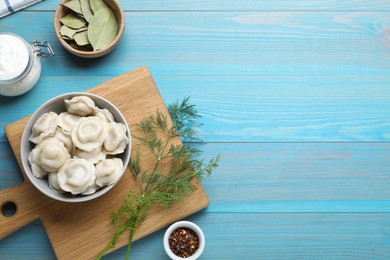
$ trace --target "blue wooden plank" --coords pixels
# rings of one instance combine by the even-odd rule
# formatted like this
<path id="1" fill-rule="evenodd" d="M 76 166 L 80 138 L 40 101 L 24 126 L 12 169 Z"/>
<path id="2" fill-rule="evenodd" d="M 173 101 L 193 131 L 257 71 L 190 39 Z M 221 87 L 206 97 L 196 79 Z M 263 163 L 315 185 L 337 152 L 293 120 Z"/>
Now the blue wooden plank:
<path id="1" fill-rule="evenodd" d="M 223 157 L 220 166 L 214 174 L 204 180 L 203 184 L 210 200 L 210 205 L 207 210 L 208 213 L 267 212 L 383 212 L 390 213 L 390 159 L 390 144 L 338 143 L 311 143 L 307 144 L 291 143 L 264 143 L 250 144 L 241 143 L 221 144 L 212 144 L 202 145 L 203 155 L 207 159 L 220 153 Z M 1 178 L 1 188 L 6 188 L 8 183 L 16 183 L 20 181 L 20 175 L 16 164 L 5 161 L 12 157 L 8 145 L 1 145 L 0 150 L 2 167 Z"/>
<path id="2" fill-rule="evenodd" d="M 388 12 L 336 12 L 130 12 L 126 12 L 126 24 L 125 35 L 115 51 L 104 58 L 92 61 L 74 57 L 61 47 L 53 31 L 53 12 L 20 12 L 2 19 L 1 31 L 10 31 L 21 35 L 30 41 L 34 39 L 51 41 L 57 54 L 55 58 L 45 61 L 45 66 L 53 69 L 46 69 L 46 74 L 55 75 L 117 75 L 131 68 L 146 64 L 155 72 L 162 74 L 200 74 L 213 75 L 217 74 L 230 75 L 346 75 L 387 75 L 390 67 L 389 37 L 388 22 L 390 16 Z M 29 27 L 21 26 L 20 20 Z"/>
<path id="3" fill-rule="evenodd" d="M 376 76 L 344 75 L 326 76 L 320 75 L 302 76 L 286 76 L 214 75 L 170 75 L 160 74 L 158 70 L 152 68 L 151 71 L 165 103 L 169 104 L 176 100 L 180 100 L 187 96 L 191 96 L 191 102 L 195 104 L 203 118 L 201 120 L 203 124 L 199 130 L 200 138 L 207 142 L 343 142 L 388 142 L 390 138 L 389 132 L 390 120 L 390 89 L 387 84 L 390 80 L 390 76 Z M 38 84 L 31 92 L 16 98 L 0 97 L 0 126 L 4 126 L 20 119 L 32 113 L 43 103 L 56 95 L 71 91 L 83 91 L 110 79 L 115 76 L 49 76 L 44 73 Z M 4 130 L 0 128 L 0 141 L 5 141 Z"/>
<path id="4" fill-rule="evenodd" d="M 234 144 L 208 144 L 203 146 L 204 154 L 207 158 L 218 153 L 222 154 L 221 166 L 212 176 L 204 180 L 204 186 L 210 199 L 210 203 L 207 212 L 390 212 L 390 194 L 389 190 L 390 170 L 390 144 L 328 143 L 312 143 L 308 144 L 296 143 L 261 143 L 253 144 L 236 143 Z"/>
<path id="5" fill-rule="evenodd" d="M 22 182 L 23 180 L 22 174 L 20 169 L 16 161 L 16 159 L 13 153 L 9 144 L 9 143 L 0 142 L 0 169 L 1 167 L 0 176 L 0 190 L 3 189 L 16 185 Z"/>
<path id="6" fill-rule="evenodd" d="M 390 2 L 384 0 L 362 1 L 321 1 L 299 0 L 255 1 L 137 1 L 120 0 L 126 12 L 126 33 L 119 47 L 110 55 L 93 61 L 80 59 L 66 53 L 55 38 L 52 27 L 53 10 L 59 2 L 45 1 L 26 10 L 0 20 L 0 31 L 17 32 L 27 39 L 50 40 L 57 53 L 56 58 L 43 61 L 43 75 L 37 87 L 29 94 L 16 98 L 0 98 L 0 127 L 29 114 L 44 101 L 63 92 L 84 90 L 140 65 L 148 64 L 166 104 L 190 95 L 203 117 L 203 125 L 200 129 L 200 137 L 209 143 L 203 147 L 207 159 L 218 153 L 222 154 L 221 166 L 214 175 L 203 182 L 211 203 L 206 210 L 190 218 L 201 226 L 206 234 L 207 246 L 202 259 L 302 259 L 390 259 L 390 194 L 389 190 L 390 148 L 389 143 L 368 143 L 389 141 L 389 79 L 390 57 L 389 16 Z M 0 241 L 0 259 L 54 259 L 54 255 L 40 222 L 36 221 L 20 231 Z M 0 189 L 19 183 L 21 179 L 18 167 L 0 129 Z M 133 259 L 166 259 L 161 242 L 163 234 L 162 230 L 135 243 L 132 255 Z M 108 259 L 123 259 L 125 252 L 123 248 L 109 255 Z"/>
<path id="7" fill-rule="evenodd" d="M 201 212 L 187 219 L 198 224 L 206 235 L 206 248 L 201 259 L 258 259 L 260 255 L 262 259 L 386 259 L 390 258 L 390 219 L 390 214 L 364 213 L 355 214 L 351 213 L 262 213 L 255 214 L 247 213 L 228 214 L 210 213 L 205 214 Z M 3 259 L 54 259 L 54 255 L 41 226 L 37 221 L 14 234 L 0 241 L 0 254 Z M 162 244 L 165 228 L 133 244 L 131 259 L 167 259 Z M 122 248 L 108 255 L 105 259 L 123 259 L 126 248 Z"/>
<path id="8" fill-rule="evenodd" d="M 0 240 L 0 258 L 4 260 L 19 259 L 25 259 L 48 260 L 55 259 L 54 252 L 51 246 L 48 238 L 44 229 L 39 220 L 36 220 L 23 228 L 7 237 Z"/>
<path id="9" fill-rule="evenodd" d="M 174 75 L 164 76 L 157 74 L 155 79 L 164 99 L 168 104 L 176 99 L 180 99 L 184 96 L 190 96 L 192 101 L 200 111 L 204 125 L 200 128 L 200 137 L 207 142 L 280 142 L 288 141 L 295 142 L 373 142 L 377 141 L 388 142 L 390 137 L 389 132 L 390 120 L 388 116 L 390 112 L 390 90 L 387 84 L 390 78 L 380 76 L 366 77 L 345 75 L 341 76 L 287 76 L 283 77 L 267 76 L 222 76 L 218 75 L 208 76 L 191 75 L 179 76 Z"/>
<path id="10" fill-rule="evenodd" d="M 358 1 L 354 0 L 338 1 L 289 0 L 279 0 L 275 1 L 261 0 L 254 1 L 242 0 L 238 1 L 234 0 L 215 1 L 211 0 L 201 0 L 183 1 L 167 0 L 151 1 L 139 0 L 131 1 L 119 0 L 120 3 L 123 9 L 127 11 L 148 11 L 152 10 L 159 11 L 175 10 L 177 11 L 200 10 L 208 11 L 213 10 L 306 10 L 310 11 L 315 10 L 375 10 L 386 11 L 390 10 L 390 4 L 387 0 Z M 58 2 L 54 1 L 44 1 L 26 10 L 55 10 Z"/>

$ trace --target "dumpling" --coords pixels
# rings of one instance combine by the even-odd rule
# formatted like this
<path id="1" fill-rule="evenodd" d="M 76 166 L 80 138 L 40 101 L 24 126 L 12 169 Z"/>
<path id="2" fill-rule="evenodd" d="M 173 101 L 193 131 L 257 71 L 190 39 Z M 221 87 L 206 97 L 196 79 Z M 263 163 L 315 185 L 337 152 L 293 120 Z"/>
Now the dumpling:
<path id="1" fill-rule="evenodd" d="M 62 112 L 64 113 L 60 113 L 58 117 L 58 126 L 62 128 L 65 131 L 69 133 L 70 133 L 73 127 L 81 117 L 78 115 L 71 114 L 67 112 Z"/>
<path id="2" fill-rule="evenodd" d="M 48 177 L 48 181 L 50 188 L 60 193 L 64 193 L 65 191 L 61 189 L 61 187 L 59 185 L 57 178 L 57 173 L 49 173 Z"/>
<path id="3" fill-rule="evenodd" d="M 28 157 L 29 162 L 31 166 L 32 174 L 37 178 L 45 178 L 48 174 L 48 172 L 42 168 L 39 164 L 39 148 L 38 150 L 36 146 L 30 153 Z"/>
<path id="4" fill-rule="evenodd" d="M 47 172 L 56 172 L 70 157 L 70 155 L 62 142 L 55 138 L 51 137 L 44 140 L 32 150 L 29 156 L 31 155 L 31 160 L 33 164 L 37 164 L 41 167 Z"/>
<path id="5" fill-rule="evenodd" d="M 71 134 L 71 138 L 75 146 L 80 149 L 89 152 L 101 146 L 106 138 L 108 131 L 107 124 L 97 117 L 90 116 L 92 117 L 85 117 L 81 118 L 73 128 Z"/>
<path id="6" fill-rule="evenodd" d="M 104 122 L 108 123 L 113 122 L 115 121 L 114 117 L 111 112 L 107 109 L 106 108 L 102 109 L 96 107 L 94 114 L 94 116 L 98 117 L 104 121 Z"/>
<path id="7" fill-rule="evenodd" d="M 84 159 L 68 159 L 65 163 L 59 170 L 57 176 L 58 183 L 62 190 L 69 192 L 73 194 L 80 194 L 86 191 L 88 187 L 94 184 L 95 178 L 96 178 L 95 173 L 95 169 L 94 165 L 90 162 Z"/>
<path id="8" fill-rule="evenodd" d="M 65 99 L 65 106 L 68 112 L 72 114 L 82 116 L 86 116 L 91 115 L 94 111 L 96 107 L 94 101 L 90 98 L 86 96 L 76 96 L 69 100 Z"/>
<path id="9" fill-rule="evenodd" d="M 123 171 L 123 164 L 121 159 L 117 158 L 113 158 L 111 159 L 106 159 L 102 161 L 99 162 L 96 166 L 96 184 L 100 186 L 100 187 L 110 185 L 116 182 L 117 182 Z"/>
<path id="10" fill-rule="evenodd" d="M 108 124 L 108 133 L 106 138 L 103 144 L 104 148 L 104 149 L 107 153 L 108 154 L 118 154 L 123 153 L 129 141 L 129 140 L 126 134 L 126 130 L 127 130 L 125 125 L 121 123 L 117 123 L 113 122 Z"/>
<path id="11" fill-rule="evenodd" d="M 94 193 L 99 189 L 101 188 L 94 183 L 88 187 L 85 192 L 82 193 L 82 195 L 90 195 Z"/>
<path id="12" fill-rule="evenodd" d="M 32 128 L 32 133 L 30 137 L 29 136 L 29 141 L 34 142 L 32 143 L 38 144 L 45 138 L 54 135 L 57 127 L 58 121 L 58 116 L 56 113 L 52 112 L 48 112 L 41 115 L 38 119 L 34 124 Z"/>
<path id="13" fill-rule="evenodd" d="M 76 158 L 80 158 L 85 159 L 95 164 L 102 160 L 104 160 L 106 157 L 106 153 L 101 149 L 103 148 L 99 147 L 89 152 L 87 152 L 83 150 L 77 149 L 74 157 Z"/>
<path id="14" fill-rule="evenodd" d="M 31 165 L 32 172 L 35 177 L 40 178 L 45 178 L 49 173 L 42 168 L 39 164 L 33 163 Z"/>
<path id="15" fill-rule="evenodd" d="M 55 134 L 53 137 L 57 139 L 62 142 L 69 153 L 71 155 L 73 155 L 75 153 L 76 149 L 71 139 L 70 133 L 66 131 L 59 127 L 58 126 Z"/>

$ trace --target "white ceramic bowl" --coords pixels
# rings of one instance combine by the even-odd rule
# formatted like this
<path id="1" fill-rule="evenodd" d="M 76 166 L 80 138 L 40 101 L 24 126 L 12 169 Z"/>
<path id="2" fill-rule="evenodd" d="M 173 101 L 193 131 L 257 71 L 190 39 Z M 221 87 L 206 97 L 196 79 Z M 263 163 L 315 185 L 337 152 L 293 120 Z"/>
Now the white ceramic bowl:
<path id="1" fill-rule="evenodd" d="M 164 248 L 168 256 L 173 260 L 194 260 L 200 257 L 205 247 L 205 238 L 203 233 L 201 229 L 195 224 L 191 222 L 187 221 L 180 221 L 173 224 L 166 230 L 163 241 Z M 188 228 L 193 230 L 197 235 L 199 239 L 199 247 L 198 249 L 192 256 L 185 258 L 180 257 L 174 254 L 171 250 L 169 246 L 169 238 L 172 232 L 178 228 Z"/>
<path id="2" fill-rule="evenodd" d="M 36 145 L 28 140 L 32 132 L 32 127 L 37 119 L 43 114 L 51 111 L 58 114 L 66 111 L 64 103 L 64 99 L 70 99 L 75 96 L 88 96 L 95 102 L 96 106 L 103 109 L 104 108 L 108 109 L 114 117 L 116 122 L 123 123 L 127 129 L 127 134 L 130 141 L 123 153 L 116 156 L 116 157 L 121 159 L 123 163 L 123 170 L 121 176 L 121 178 L 130 160 L 131 148 L 131 143 L 130 130 L 126 121 L 126 120 L 122 114 L 112 103 L 101 97 L 93 94 L 82 92 L 74 92 L 70 93 L 66 93 L 55 97 L 49 100 L 42 105 L 32 114 L 23 132 L 21 143 L 21 159 L 23 168 L 28 178 L 37 189 L 46 195 L 56 200 L 67 202 L 82 202 L 94 199 L 108 192 L 116 183 L 102 188 L 90 195 L 73 195 L 69 193 L 60 193 L 50 188 L 47 179 L 37 179 L 32 173 L 31 166 L 28 160 L 29 153 Z"/>

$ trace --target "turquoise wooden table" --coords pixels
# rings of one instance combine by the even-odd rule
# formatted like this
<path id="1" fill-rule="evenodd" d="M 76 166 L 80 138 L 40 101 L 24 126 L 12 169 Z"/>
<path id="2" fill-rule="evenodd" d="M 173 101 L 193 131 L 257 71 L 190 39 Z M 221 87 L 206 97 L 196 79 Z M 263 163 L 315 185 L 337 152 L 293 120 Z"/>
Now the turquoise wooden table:
<path id="1" fill-rule="evenodd" d="M 42 75 L 38 84 L 31 92 L 16 98 L 0 97 L 0 190 L 22 181 L 21 174 L 3 131 L 4 126 L 32 113 L 40 104 L 52 97 L 65 92 L 85 90 L 141 65 L 148 65 L 166 105 L 189 95 L 202 116 L 201 136 L 205 159 L 221 153 L 222 159 L 219 169 L 203 183 L 210 200 L 208 208 L 188 218 L 201 226 L 207 238 L 203 259 L 390 259 L 390 1 L 378 0 L 312 1 L 308 0 L 248 1 L 227 0 L 221 1 L 199 0 L 188 1 L 158 0 L 140 1 L 120 0 L 126 16 L 125 34 L 119 46 L 105 58 L 86 60 L 70 55 L 61 47 L 53 31 L 53 17 L 58 1 L 44 1 L 0 20 L 0 32 L 13 32 L 29 40 L 48 40 L 56 52 L 55 58 L 44 60 Z M 0 241 L 0 259 L 51 259 L 55 256 L 40 221 L 36 221 Z M 162 246 L 163 229 L 136 242 L 132 251 L 132 259 L 167 259 Z M 122 248 L 109 255 L 106 259 L 122 259 L 126 251 Z"/>

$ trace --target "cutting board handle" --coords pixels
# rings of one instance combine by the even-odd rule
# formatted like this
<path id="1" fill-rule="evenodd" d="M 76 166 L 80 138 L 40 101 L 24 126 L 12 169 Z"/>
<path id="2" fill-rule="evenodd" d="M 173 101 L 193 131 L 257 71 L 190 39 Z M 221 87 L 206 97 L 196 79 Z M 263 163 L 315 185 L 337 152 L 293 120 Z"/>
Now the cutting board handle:
<path id="1" fill-rule="evenodd" d="M 0 216 L 0 239 L 5 237 L 26 225 L 27 224 L 38 218 L 38 210 L 41 206 L 39 202 L 42 195 L 38 191 L 34 191 L 35 187 L 33 187 L 29 182 L 25 181 L 23 183 L 15 186 L 10 187 L 0 191 L 0 205 L 1 209 Z M 13 204 L 16 205 L 16 210 L 13 215 L 8 217 L 4 215 L 4 211 L 6 207 Z M 31 196 L 36 194 L 38 196 L 36 199 L 32 199 Z"/>

